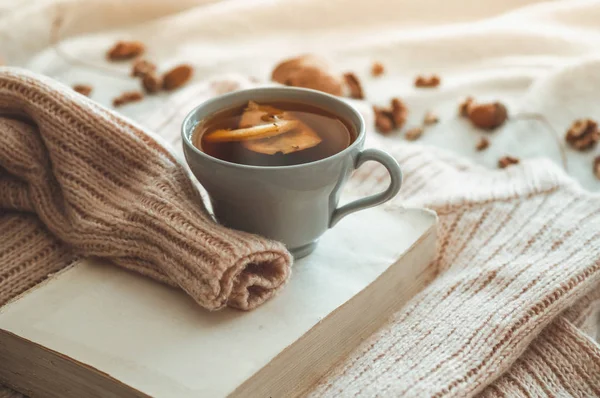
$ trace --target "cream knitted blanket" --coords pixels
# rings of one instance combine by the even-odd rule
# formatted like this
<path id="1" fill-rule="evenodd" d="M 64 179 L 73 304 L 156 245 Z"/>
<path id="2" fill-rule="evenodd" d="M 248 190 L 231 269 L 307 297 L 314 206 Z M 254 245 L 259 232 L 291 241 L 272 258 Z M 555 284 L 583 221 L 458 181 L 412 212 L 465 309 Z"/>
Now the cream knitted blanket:
<path id="1" fill-rule="evenodd" d="M 479 392 L 484 396 L 600 396 L 600 347 L 595 340 L 598 336 L 597 323 L 600 307 L 600 196 L 587 193 L 548 160 L 532 161 L 500 171 L 491 171 L 442 152 L 421 148 L 399 146 L 392 150 L 406 174 L 405 187 L 396 200 L 398 204 L 424 205 L 435 210 L 440 218 L 439 254 L 433 265 L 440 275 L 385 327 L 367 341 L 336 369 L 331 372 L 313 392 L 313 396 L 377 396 L 430 397 L 471 396 Z M 370 192 L 384 184 L 385 171 L 371 166 L 353 179 L 356 191 Z"/>

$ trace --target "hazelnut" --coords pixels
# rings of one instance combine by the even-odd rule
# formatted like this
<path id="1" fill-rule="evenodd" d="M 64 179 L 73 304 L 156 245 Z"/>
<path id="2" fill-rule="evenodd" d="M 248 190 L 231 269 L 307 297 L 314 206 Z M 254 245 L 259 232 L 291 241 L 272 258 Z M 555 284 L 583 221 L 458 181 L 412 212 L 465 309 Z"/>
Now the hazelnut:
<path id="1" fill-rule="evenodd" d="M 468 108 L 468 117 L 473 125 L 481 129 L 488 130 L 492 130 L 497 128 L 504 124 L 508 117 L 507 109 L 504 105 L 498 102 L 493 103 L 477 104 L 471 104 Z"/>
<path id="2" fill-rule="evenodd" d="M 144 44 L 138 41 L 118 41 L 112 48 L 108 50 L 107 54 L 107 58 L 112 61 L 117 61 L 128 60 L 136 57 L 144 53 L 145 49 Z"/>

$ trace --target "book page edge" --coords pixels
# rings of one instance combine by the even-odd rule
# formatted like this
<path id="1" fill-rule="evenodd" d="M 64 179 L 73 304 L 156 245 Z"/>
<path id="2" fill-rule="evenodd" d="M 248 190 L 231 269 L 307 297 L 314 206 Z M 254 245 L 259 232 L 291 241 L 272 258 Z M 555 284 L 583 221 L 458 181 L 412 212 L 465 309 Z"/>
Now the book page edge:
<path id="1" fill-rule="evenodd" d="M 435 246 L 437 237 L 437 215 L 431 211 L 423 209 L 429 216 L 433 215 L 430 227 L 392 264 L 372 282 L 349 300 L 337 308 L 293 343 L 282 351 L 266 365 L 234 390 L 228 397 L 233 398 L 239 398 L 251 396 L 280 396 L 293 397 L 302 396 L 336 364 L 351 353 L 354 348 L 363 340 L 374 333 L 399 309 L 430 282 L 433 270 L 428 266 L 435 256 L 435 249 L 423 259 L 412 286 L 412 291 L 396 302 L 389 305 L 377 316 L 371 316 L 372 322 L 364 320 L 359 324 L 353 327 L 359 331 L 347 333 L 352 342 L 347 342 L 336 352 L 335 344 L 320 343 L 321 347 L 316 354 L 309 341 L 318 339 L 317 335 L 322 332 L 331 323 L 340 324 L 336 321 L 343 316 L 342 312 L 356 305 L 357 301 L 362 300 L 372 292 L 370 288 L 384 280 L 392 273 L 401 273 L 397 266 L 404 260 L 416 255 L 420 248 L 429 243 Z M 306 355 L 319 355 L 319 358 L 308 358 L 303 362 L 299 353 Z M 295 366 L 289 365 L 296 360 Z"/>

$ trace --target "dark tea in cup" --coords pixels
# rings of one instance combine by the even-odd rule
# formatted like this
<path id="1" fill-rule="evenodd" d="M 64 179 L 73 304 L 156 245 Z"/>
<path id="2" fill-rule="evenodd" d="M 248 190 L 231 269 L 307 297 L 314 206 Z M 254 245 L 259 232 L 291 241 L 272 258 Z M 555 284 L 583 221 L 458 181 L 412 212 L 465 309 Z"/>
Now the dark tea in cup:
<path id="1" fill-rule="evenodd" d="M 222 111 L 205 120 L 200 121 L 196 127 L 192 138 L 193 146 L 216 158 L 238 164 L 258 166 L 287 166 L 312 162 L 332 156 L 350 146 L 356 138 L 357 134 L 348 124 L 328 111 L 312 105 L 293 102 L 259 102 L 250 101 L 243 106 Z"/>
<path id="2" fill-rule="evenodd" d="M 205 101 L 188 114 L 182 124 L 182 138 L 184 154 L 190 169 L 209 195 L 215 219 L 225 226 L 260 235 L 283 242 L 296 258 L 304 257 L 313 251 L 323 233 L 351 213 L 386 202 L 396 195 L 401 186 L 402 174 L 396 160 L 384 152 L 374 148 L 364 149 L 366 133 L 364 120 L 358 111 L 342 99 L 317 91 L 292 87 L 260 87 L 230 93 Z M 379 162 L 390 174 L 390 184 L 384 191 L 338 206 L 342 188 L 353 171 L 370 161 Z"/>

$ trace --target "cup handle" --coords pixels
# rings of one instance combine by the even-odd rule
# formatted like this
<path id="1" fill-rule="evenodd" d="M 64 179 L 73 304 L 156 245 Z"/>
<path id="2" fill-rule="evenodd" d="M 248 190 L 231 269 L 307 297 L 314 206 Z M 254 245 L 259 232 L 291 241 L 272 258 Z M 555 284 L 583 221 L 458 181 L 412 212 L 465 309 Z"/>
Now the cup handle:
<path id="1" fill-rule="evenodd" d="M 385 152 L 377 149 L 370 148 L 362 151 L 357 156 L 355 164 L 355 169 L 357 169 L 363 164 L 368 161 L 376 161 L 383 165 L 387 170 L 391 178 L 390 184 L 387 189 L 379 193 L 360 199 L 354 201 L 334 210 L 329 224 L 329 228 L 335 226 L 341 219 L 347 215 L 357 211 L 378 205 L 387 201 L 394 197 L 399 192 L 402 182 L 402 173 L 398 162 L 391 156 Z"/>

